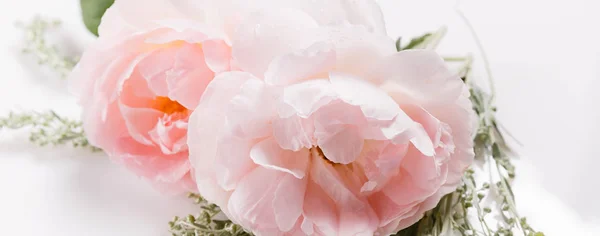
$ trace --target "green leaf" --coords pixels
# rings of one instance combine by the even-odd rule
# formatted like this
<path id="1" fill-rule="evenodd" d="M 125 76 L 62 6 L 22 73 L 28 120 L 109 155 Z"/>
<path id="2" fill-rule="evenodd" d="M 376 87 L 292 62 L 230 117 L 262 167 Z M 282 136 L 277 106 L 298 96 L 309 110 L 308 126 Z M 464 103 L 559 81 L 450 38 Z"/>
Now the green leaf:
<path id="1" fill-rule="evenodd" d="M 403 50 L 419 48 L 419 46 L 427 40 L 427 38 L 431 36 L 433 34 L 429 33 L 427 33 L 423 35 L 412 39 L 410 40 L 409 44 L 399 50 L 399 51 Z"/>
<path id="2" fill-rule="evenodd" d="M 401 51 L 402 50 L 401 41 L 402 38 L 400 36 L 396 41 L 396 47 L 397 51 Z"/>
<path id="3" fill-rule="evenodd" d="M 98 36 L 98 28 L 100 24 L 102 17 L 106 11 L 114 2 L 114 0 L 80 0 L 81 7 L 83 20 L 86 27 L 90 32 L 97 36 Z"/>

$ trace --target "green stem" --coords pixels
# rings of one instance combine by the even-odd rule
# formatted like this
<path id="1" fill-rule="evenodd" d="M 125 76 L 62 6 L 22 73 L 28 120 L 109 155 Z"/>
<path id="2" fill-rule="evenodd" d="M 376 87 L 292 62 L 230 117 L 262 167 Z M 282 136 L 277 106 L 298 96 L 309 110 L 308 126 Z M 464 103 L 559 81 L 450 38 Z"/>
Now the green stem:
<path id="1" fill-rule="evenodd" d="M 443 57 L 444 61 L 449 62 L 461 62 L 469 60 L 469 56 L 464 56 L 466 57 Z"/>
<path id="2" fill-rule="evenodd" d="M 496 95 L 496 90 L 494 82 L 493 75 L 489 61 L 483 45 L 479 37 L 469 19 L 465 16 L 461 10 L 457 7 L 456 10 L 457 13 L 463 21 L 468 28 L 482 56 L 482 57 L 488 77 L 489 84 L 491 92 L 491 96 L 490 103 L 493 103 L 494 100 Z"/>
<path id="3" fill-rule="evenodd" d="M 427 40 L 422 44 L 426 46 L 424 48 L 428 50 L 435 50 L 441 41 L 445 36 L 447 32 L 447 28 L 444 26 L 439 29 L 429 37 L 428 36 Z"/>

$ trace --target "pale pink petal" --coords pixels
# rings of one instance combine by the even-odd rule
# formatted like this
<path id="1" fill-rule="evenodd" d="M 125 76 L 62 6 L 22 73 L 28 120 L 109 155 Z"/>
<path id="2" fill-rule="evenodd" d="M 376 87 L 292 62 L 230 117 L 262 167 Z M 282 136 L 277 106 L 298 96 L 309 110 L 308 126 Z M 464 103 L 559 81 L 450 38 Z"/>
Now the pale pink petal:
<path id="1" fill-rule="evenodd" d="M 168 96 L 173 100 L 178 102 L 189 110 L 193 109 L 197 106 L 201 96 L 206 87 L 213 78 L 215 74 L 205 65 L 202 49 L 198 46 L 189 44 L 182 47 L 178 52 L 174 60 L 174 64 L 172 69 L 166 73 L 166 80 L 169 91 Z"/>
<path id="2" fill-rule="evenodd" d="M 471 104 L 468 98 L 468 90 L 466 86 L 463 89 L 463 95 L 457 100 L 455 105 L 450 106 L 444 105 L 432 107 L 429 107 L 428 111 L 441 121 L 449 125 L 452 132 L 452 137 L 455 147 L 452 159 L 449 164 L 449 170 L 447 182 L 448 186 L 457 186 L 461 180 L 463 174 L 466 169 L 473 161 L 474 155 L 472 134 L 476 128 L 476 122 L 468 122 L 471 121 L 476 121 L 477 119 L 471 107 Z"/>
<path id="3" fill-rule="evenodd" d="M 188 109 L 193 109 L 197 106 L 202 96 L 202 92 L 206 87 L 214 75 L 211 71 L 207 71 L 203 69 L 197 69 L 186 73 L 182 76 L 177 78 L 176 77 L 172 77 L 167 80 L 167 82 L 169 89 L 169 97 L 174 101 L 176 101 L 183 106 Z"/>
<path id="4" fill-rule="evenodd" d="M 258 165 L 260 165 L 266 168 L 277 170 L 291 174 L 297 178 L 300 179 L 304 178 L 307 169 L 310 161 L 310 154 L 308 149 L 302 149 L 298 151 L 293 151 L 282 149 L 273 138 L 269 138 L 253 146 L 250 152 L 251 159 Z"/>
<path id="5" fill-rule="evenodd" d="M 446 64 L 440 56 L 433 51 L 425 50 L 408 50 L 396 53 L 382 60 L 380 64 L 373 69 L 372 79 L 382 82 L 382 88 L 386 91 L 399 103 L 415 103 L 422 106 L 429 104 L 451 104 L 455 102 L 461 94 L 464 84 L 459 77 L 448 69 Z"/>
<path id="6" fill-rule="evenodd" d="M 410 141 L 423 155 L 428 156 L 433 156 L 435 153 L 435 148 L 433 144 L 433 140 L 428 136 L 428 134 L 421 124 L 417 123 L 416 127 L 412 129 L 411 129 L 409 133 L 413 136 L 410 140 Z"/>
<path id="7" fill-rule="evenodd" d="M 357 195 L 361 187 L 343 180 L 337 172 L 335 168 L 323 160 L 319 160 L 320 157 L 314 157 L 310 175 L 318 186 L 319 184 L 323 190 L 335 203 L 338 209 L 339 227 L 336 232 L 340 235 L 344 235 L 369 234 L 373 234 L 377 226 L 377 217 L 375 213 L 369 205 L 366 198 Z M 350 174 L 346 171 L 341 171 L 341 173 Z M 343 176 L 347 178 L 350 176 Z M 312 221 L 316 223 L 317 220 Z M 352 186 L 347 184 L 353 184 Z"/>
<path id="8" fill-rule="evenodd" d="M 161 19 L 176 18 L 186 17 L 173 6 L 170 0 L 156 0 L 152 1 L 140 0 L 116 0 L 114 4 L 106 11 L 102 18 L 98 31 L 101 36 L 106 37 L 114 36 L 118 34 L 129 33 L 137 31 L 142 31 L 151 29 L 157 26 L 157 21 Z"/>
<path id="9" fill-rule="evenodd" d="M 187 137 L 186 139 L 187 131 L 187 122 L 183 120 L 176 120 L 174 121 L 170 119 L 177 119 L 172 116 L 165 116 L 159 119 L 159 121 L 154 129 L 150 131 L 149 135 L 154 143 L 158 145 L 163 153 L 169 155 L 177 153 L 183 151 L 187 148 Z"/>
<path id="10" fill-rule="evenodd" d="M 180 24 L 172 25 L 168 25 L 172 27 L 166 27 L 163 29 L 161 29 L 162 33 L 154 35 L 151 34 L 143 41 L 147 44 L 152 44 L 145 46 L 155 47 L 168 46 L 172 43 L 176 43 L 185 42 L 191 44 L 199 44 L 205 41 L 209 36 L 205 34 L 204 30 L 197 28 L 193 28 L 193 24 L 188 27 L 187 28 L 188 24 L 192 24 L 195 22 L 179 21 L 169 20 L 171 21 L 161 21 L 161 26 L 166 26 L 171 23 L 175 22 Z M 176 28 L 180 27 L 180 29 Z"/>
<path id="11" fill-rule="evenodd" d="M 314 228 L 313 223 L 307 218 L 305 216 L 301 224 L 301 231 L 306 235 L 312 235 L 314 232 Z"/>
<path id="12" fill-rule="evenodd" d="M 369 181 L 365 182 L 361 188 L 361 193 L 378 191 L 386 185 L 390 178 L 398 174 L 400 169 L 400 165 L 408 149 L 408 145 L 395 145 L 388 141 L 372 141 L 370 140 L 365 142 L 361 156 L 357 161 L 362 167 L 365 175 Z"/>
<path id="13" fill-rule="evenodd" d="M 303 1 L 291 0 L 277 0 L 279 1 L 263 0 L 246 1 L 244 0 L 230 0 L 226 1 L 214 0 L 210 0 L 198 2 L 198 8 L 204 8 L 208 5 L 218 8 L 218 13 L 211 11 L 208 17 L 217 22 L 224 21 L 229 25 L 236 25 L 243 20 L 239 16 L 262 9 L 267 9 L 272 11 L 276 11 L 282 8 L 298 9 L 308 14 L 317 21 L 320 25 L 335 25 L 356 24 L 366 28 L 371 32 L 375 32 L 381 34 L 385 34 L 386 30 L 383 19 L 383 15 L 377 3 L 371 0 L 359 0 L 355 1 L 339 0 Z"/>
<path id="14" fill-rule="evenodd" d="M 436 161 L 435 157 L 428 157 L 423 155 L 415 148 L 409 148 L 408 152 L 403 160 L 401 173 L 392 180 L 389 183 L 383 190 L 383 192 L 399 205 L 405 205 L 414 202 L 423 201 L 428 197 L 434 194 L 441 186 L 445 181 L 447 170 L 445 166 L 439 167 Z"/>
<path id="15" fill-rule="evenodd" d="M 260 167 L 258 167 L 248 173 L 245 177 L 239 184 L 232 194 L 227 207 L 231 216 L 234 221 L 239 223 L 247 229 L 252 229 L 255 231 L 267 231 L 278 230 L 278 228 L 273 207 L 273 203 L 275 196 L 275 192 L 285 173 Z"/>
<path id="16" fill-rule="evenodd" d="M 242 72 L 229 72 L 218 75 L 208 86 L 204 93 L 198 106 L 189 118 L 188 142 L 195 144 L 190 146 L 190 157 L 193 163 L 199 163 L 193 166 L 198 170 L 204 170 L 197 173 L 210 170 L 216 154 L 217 145 L 217 140 L 214 138 L 222 132 L 225 121 L 224 117 L 226 112 L 222 108 L 228 105 L 232 98 L 240 91 L 243 84 L 254 77 L 248 73 Z M 204 160 L 209 160 L 209 162 L 204 162 Z"/>
<path id="17" fill-rule="evenodd" d="M 233 97 L 227 107 L 227 126 L 229 130 L 233 135 L 250 139 L 268 136 L 272 133 L 271 121 L 276 115 L 274 100 L 276 96 L 270 88 L 262 81 L 257 79 L 253 79 L 247 81 L 242 87 L 239 93 Z"/>
<path id="18" fill-rule="evenodd" d="M 216 73 L 222 72 L 230 70 L 231 53 L 231 49 L 229 45 L 227 45 L 224 41 L 220 40 L 207 40 L 202 43 L 206 63 L 209 68 Z"/>
<path id="19" fill-rule="evenodd" d="M 335 50 L 333 50 L 332 45 L 327 43 L 318 43 L 302 51 L 296 53 L 292 53 L 275 58 L 270 64 L 265 74 L 265 82 L 274 85 L 286 85 L 295 83 L 299 81 L 321 76 L 335 67 L 336 57 Z"/>
<path id="20" fill-rule="evenodd" d="M 334 90 L 338 93 L 340 98 L 346 102 L 353 105 L 360 106 L 365 116 L 371 118 L 379 120 L 391 120 L 401 112 L 400 108 L 397 103 L 382 90 L 367 82 L 351 75 L 334 72 L 330 74 L 330 80 Z"/>
<path id="21" fill-rule="evenodd" d="M 93 97 L 103 102 L 109 103 L 118 99 L 118 95 L 120 94 L 120 87 L 121 89 L 128 78 L 130 78 L 134 71 L 136 64 L 146 56 L 145 54 L 134 56 L 124 56 L 117 59 L 111 64 L 109 66 L 95 82 L 93 94 L 96 95 Z M 102 112 L 102 119 L 106 119 L 106 113 Z"/>
<path id="22" fill-rule="evenodd" d="M 191 170 L 188 170 L 186 175 L 177 181 L 173 182 L 153 182 L 152 185 L 156 189 L 161 193 L 168 195 L 176 196 L 185 193 L 194 192 L 198 192 L 196 183 L 192 177 Z"/>
<path id="23" fill-rule="evenodd" d="M 127 36 L 125 41 L 119 41 L 108 38 L 99 38 L 89 49 L 84 52 L 81 59 L 69 76 L 69 91 L 78 97 L 79 104 L 85 105 L 95 98 L 99 102 L 104 102 L 109 103 L 115 99 L 118 92 L 119 87 L 127 77 L 133 70 L 138 61 L 146 55 L 138 55 L 134 53 L 128 53 L 133 49 L 137 48 L 143 39 L 141 35 Z M 107 92 L 102 90 L 107 88 Z"/>
<path id="24" fill-rule="evenodd" d="M 413 120 L 421 124 L 428 135 L 432 141 L 434 146 L 438 145 L 440 141 L 442 133 L 442 123 L 435 117 L 421 107 L 416 106 L 412 105 L 405 105 L 401 107 Z"/>
<path id="25" fill-rule="evenodd" d="M 339 224 L 337 219 L 338 215 L 337 211 L 336 202 L 330 197 L 327 194 L 320 185 L 309 179 L 307 186 L 303 209 L 303 214 L 305 218 L 304 222 L 302 224 L 302 230 L 306 233 L 317 231 L 321 232 L 325 235 L 337 235 Z"/>
<path id="26" fill-rule="evenodd" d="M 314 126 L 309 119 L 302 118 L 298 116 L 291 116 L 287 118 L 280 118 L 273 120 L 272 124 L 273 128 L 273 136 L 279 146 L 284 149 L 295 151 L 297 151 L 303 148 L 310 148 L 316 144 L 313 140 Z"/>
<path id="27" fill-rule="evenodd" d="M 141 76 L 138 70 L 135 70 L 131 75 L 124 83 L 121 89 L 119 100 L 123 103 L 131 107 L 151 107 L 157 95 L 149 88 L 147 83 L 145 79 Z"/>
<path id="28" fill-rule="evenodd" d="M 403 218 L 399 222 L 393 232 L 397 232 L 402 229 L 409 227 L 417 222 L 423 217 L 424 213 L 432 209 L 437 206 L 441 198 L 447 194 L 455 190 L 455 188 L 448 191 L 442 192 L 438 192 L 417 206 L 413 207 L 412 211 Z"/>
<path id="29" fill-rule="evenodd" d="M 345 164 L 349 164 L 357 159 L 362 149 L 364 141 L 362 134 L 358 128 L 348 125 L 338 125 L 336 126 L 327 126 L 322 129 L 317 128 L 315 135 L 318 145 L 322 150 L 326 158 L 335 163 Z"/>
<path id="30" fill-rule="evenodd" d="M 307 118 L 319 108 L 329 103 L 338 96 L 333 89 L 330 82 L 324 79 L 322 80 L 312 80 L 288 86 L 283 89 L 282 102 L 278 107 L 279 116 L 286 118 L 296 114 L 303 118 Z"/>
<path id="31" fill-rule="evenodd" d="M 379 229 L 385 231 L 385 235 L 398 232 L 400 230 L 395 228 L 401 220 L 407 218 L 412 217 L 418 210 L 418 202 L 412 203 L 405 205 L 399 205 L 395 203 L 392 199 L 382 192 L 377 192 L 368 197 L 370 204 L 377 213 L 380 222 L 380 226 L 384 227 Z M 389 223 L 390 227 L 386 227 Z"/>
<path id="32" fill-rule="evenodd" d="M 232 50 L 233 59 L 237 61 L 237 65 L 243 70 L 251 73 L 258 77 L 262 78 L 272 60 L 277 57 L 306 47 L 312 44 L 315 40 L 315 34 L 310 32 L 316 28 L 317 24 L 312 17 L 303 12 L 296 9 L 280 9 L 276 11 L 262 11 L 255 13 L 248 17 L 237 27 L 232 45 L 235 45 Z"/>
<path id="33" fill-rule="evenodd" d="M 216 204 L 219 206 L 227 206 L 231 193 L 230 191 L 224 191 L 216 181 L 216 180 L 212 178 L 208 178 L 204 177 L 199 179 L 195 176 L 195 181 L 198 187 L 197 188 L 198 193 L 209 202 Z M 232 219 L 229 212 L 228 208 L 222 208 L 223 213 L 226 214 L 229 219 Z"/>
<path id="34" fill-rule="evenodd" d="M 342 125 L 350 125 L 358 127 L 363 127 L 369 125 L 370 121 L 364 116 L 363 112 L 360 107 L 348 104 L 338 100 L 335 100 L 322 107 L 313 114 L 314 124 L 317 132 L 321 132 L 325 135 L 327 135 L 327 126 L 333 126 L 332 130 L 338 130 L 335 127 Z"/>
<path id="35" fill-rule="evenodd" d="M 435 193 L 435 189 L 423 188 L 417 185 L 413 177 L 404 170 L 402 170 L 399 175 L 396 176 L 389 180 L 388 184 L 380 191 L 393 201 L 395 205 L 402 206 L 401 209 L 405 209 L 407 205 L 413 204 L 417 204 L 420 202 L 425 200 L 426 198 Z M 427 156 L 422 158 L 428 158 Z M 375 210 L 381 210 L 380 208 Z"/>
<path id="36" fill-rule="evenodd" d="M 346 26 L 342 27 L 333 27 L 325 28 L 322 33 L 329 43 L 334 45 L 336 55 L 335 70 L 359 77 L 365 80 L 371 80 L 370 75 L 371 69 L 386 57 L 396 52 L 395 43 L 393 39 L 384 34 L 374 34 L 364 27 L 358 26 Z"/>
<path id="37" fill-rule="evenodd" d="M 222 202 L 221 197 L 226 195 L 225 191 L 216 185 L 215 171 L 213 167 L 217 154 L 217 141 L 216 137 L 221 134 L 225 121 L 225 110 L 223 109 L 240 90 L 242 85 L 248 80 L 253 78 L 250 74 L 242 72 L 231 72 L 220 74 L 210 83 L 204 93 L 198 106 L 189 119 L 188 139 L 190 155 L 190 160 L 194 167 L 196 176 L 197 183 L 207 183 L 207 187 L 199 188 L 200 193 L 208 200 L 212 202 Z"/>
<path id="38" fill-rule="evenodd" d="M 274 210 L 275 218 L 280 230 L 286 232 L 291 230 L 295 226 L 303 212 L 304 199 L 308 178 L 299 179 L 291 175 L 287 174 L 283 176 L 281 181 L 277 187 L 273 201 L 273 209 L 286 209 L 284 210 Z M 308 154 L 306 158 L 308 161 Z"/>
<path id="39" fill-rule="evenodd" d="M 125 137 L 117 140 L 118 142 L 115 147 L 115 153 L 121 153 L 121 155 L 111 155 L 111 159 L 114 161 L 119 162 L 138 175 L 153 182 L 173 183 L 179 181 L 187 175 L 190 170 L 190 165 L 187 159 L 187 152 L 182 152 L 175 155 L 165 156 L 158 149 L 143 145 L 129 137 Z M 184 189 L 179 189 L 180 191 Z"/>
<path id="40" fill-rule="evenodd" d="M 362 128 L 362 133 L 366 139 L 381 140 L 389 140 L 393 143 L 399 145 L 410 143 L 414 145 L 424 154 L 428 156 L 433 156 L 435 152 L 435 149 L 432 141 L 425 130 L 422 125 L 414 121 L 407 115 L 403 112 L 400 112 L 392 121 L 375 121 L 371 120 L 368 126 Z"/>
<path id="41" fill-rule="evenodd" d="M 137 65 L 137 69 L 143 78 L 145 78 L 149 86 L 156 95 L 165 97 L 168 96 L 168 89 L 166 77 L 167 77 L 167 71 L 171 70 L 173 66 L 173 62 L 177 54 L 177 50 L 173 48 L 168 48 L 166 49 L 158 50 L 151 53 Z"/>
<path id="42" fill-rule="evenodd" d="M 359 107 L 340 102 L 336 102 L 323 107 L 314 114 L 315 130 L 314 137 L 321 148 L 326 157 L 330 160 L 337 163 L 347 164 L 355 160 L 359 155 L 362 149 L 364 138 L 362 131 L 362 127 L 367 125 L 367 121 Z"/>
<path id="43" fill-rule="evenodd" d="M 369 0 L 359 0 L 357 1 L 340 1 L 342 7 L 346 13 L 345 15 L 349 18 L 349 22 L 353 24 L 366 26 L 365 27 L 370 30 L 370 31 L 385 35 L 386 34 L 386 28 L 385 23 L 381 9 L 377 2 Z"/>
<path id="44" fill-rule="evenodd" d="M 133 108 L 126 105 L 120 102 L 119 105 L 120 109 L 130 134 L 132 138 L 143 144 L 148 145 L 154 145 L 150 136 L 150 131 L 153 130 L 159 121 L 159 118 L 163 115 L 160 111 L 150 108 Z"/>
<path id="45" fill-rule="evenodd" d="M 87 109 L 84 109 L 82 113 L 82 119 L 83 127 L 86 133 L 86 137 L 92 146 L 101 147 L 103 150 L 110 155 L 114 155 L 121 154 L 115 147 L 118 143 L 119 138 L 126 136 L 129 136 L 129 132 L 121 113 L 118 102 L 114 102 L 106 106 L 102 103 L 94 102 L 87 105 Z M 99 112 L 103 110 L 107 113 L 106 119 L 101 118 L 102 114 Z M 109 129 L 105 128 L 107 127 L 112 127 Z"/>
<path id="46" fill-rule="evenodd" d="M 253 142 L 231 135 L 224 135 L 220 137 L 218 136 L 213 138 L 218 139 L 216 157 L 213 167 L 215 172 L 220 173 L 217 177 L 217 181 L 222 188 L 227 191 L 235 189 L 238 183 L 244 178 L 246 174 L 257 166 L 249 157 L 253 146 L 257 143 Z"/>

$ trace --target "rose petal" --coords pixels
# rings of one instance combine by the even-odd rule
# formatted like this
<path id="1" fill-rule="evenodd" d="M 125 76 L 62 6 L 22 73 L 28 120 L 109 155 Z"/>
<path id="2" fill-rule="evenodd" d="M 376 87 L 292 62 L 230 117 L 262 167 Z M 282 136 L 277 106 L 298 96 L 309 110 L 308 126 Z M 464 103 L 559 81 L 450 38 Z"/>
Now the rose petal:
<path id="1" fill-rule="evenodd" d="M 341 99 L 350 104 L 360 106 L 365 116 L 371 118 L 379 120 L 391 120 L 401 111 L 397 103 L 382 90 L 363 80 L 351 75 L 334 72 L 330 74 L 330 80 L 334 89 L 339 95 Z"/>
<path id="2" fill-rule="evenodd" d="M 273 209 L 286 209 L 281 211 L 275 210 L 275 218 L 280 230 L 286 232 L 292 230 L 302 213 L 303 212 L 304 200 L 307 182 L 307 178 L 299 179 L 287 174 L 282 177 L 282 179 L 274 193 L 273 205 Z M 308 154 L 305 159 L 309 159 Z"/>
<path id="3" fill-rule="evenodd" d="M 239 137 L 251 138 L 258 138 L 267 136 L 272 132 L 271 121 L 276 115 L 274 100 L 275 96 L 263 81 L 257 79 L 253 79 L 247 81 L 242 87 L 239 93 L 231 99 L 230 103 L 227 107 L 227 127 L 232 134 Z"/>
<path id="4" fill-rule="evenodd" d="M 187 122 L 183 120 L 179 120 L 173 121 L 170 119 L 177 119 L 169 116 L 160 118 L 155 128 L 149 132 L 150 137 L 151 137 L 154 143 L 158 145 L 163 153 L 168 155 L 175 154 L 184 150 L 187 149 L 187 137 L 186 139 L 187 131 Z"/>
<path id="5" fill-rule="evenodd" d="M 309 119 L 301 118 L 297 116 L 292 116 L 287 118 L 280 118 L 273 120 L 272 127 L 273 125 L 273 137 L 281 148 L 293 151 L 298 151 L 304 148 L 308 149 L 315 145 L 315 144 L 312 138 L 314 133 L 314 126 Z"/>
<path id="6" fill-rule="evenodd" d="M 344 175 L 345 179 L 342 179 L 336 170 L 329 164 L 323 160 L 319 160 L 320 157 L 314 156 L 310 175 L 318 186 L 319 184 L 324 192 L 331 198 L 338 209 L 339 225 L 336 232 L 340 235 L 372 235 L 377 226 L 377 217 L 369 205 L 366 199 L 362 199 L 357 194 L 359 191 L 360 186 L 354 184 L 358 182 L 350 182 L 353 177 Z M 352 176 L 352 171 L 339 171 Z M 318 223 L 314 219 L 313 222 Z"/>
<path id="7" fill-rule="evenodd" d="M 252 160 L 249 158 L 251 150 L 255 143 L 230 135 L 224 135 L 221 137 L 217 137 L 218 140 L 217 147 L 218 145 L 216 157 L 213 168 L 214 168 L 215 172 L 220 173 L 216 179 L 222 189 L 229 191 L 235 189 L 238 183 L 244 178 L 247 173 L 256 167 Z"/>
<path id="8" fill-rule="evenodd" d="M 214 73 L 209 69 L 205 63 L 202 48 L 196 45 L 191 44 L 187 44 L 179 49 L 175 58 L 173 67 L 170 71 L 166 73 L 166 79 L 169 90 L 169 97 L 178 102 L 182 105 L 189 109 L 194 109 L 197 105 L 204 90 L 208 84 L 214 77 Z"/>
<path id="9" fill-rule="evenodd" d="M 383 89 L 389 93 L 398 103 L 414 103 L 423 106 L 429 104 L 453 104 L 461 94 L 464 84 L 457 75 L 451 72 L 441 57 L 433 51 L 425 50 L 408 50 L 396 53 L 384 59 L 380 65 L 376 66 L 373 71 L 372 77 L 376 81 L 381 81 Z"/>
<path id="10" fill-rule="evenodd" d="M 291 174 L 297 178 L 301 179 L 304 178 L 306 170 L 308 167 L 310 159 L 310 154 L 308 149 L 302 149 L 298 151 L 293 151 L 282 149 L 273 138 L 269 138 L 253 146 L 250 152 L 251 159 L 257 164 L 267 168 L 285 172 Z"/>
<path id="11" fill-rule="evenodd" d="M 202 43 L 203 44 L 203 48 L 205 59 L 206 64 L 210 69 L 216 73 L 227 71 L 230 69 L 231 54 L 231 50 L 230 46 L 225 43 L 224 41 L 220 40 L 207 40 Z"/>
<path id="12" fill-rule="evenodd" d="M 305 219 L 302 225 L 302 229 L 308 236 L 310 232 L 317 230 L 325 235 L 337 235 L 337 232 L 339 225 L 337 218 L 336 202 L 330 197 L 327 194 L 320 185 L 311 180 L 309 180 L 307 184 L 306 194 L 304 199 L 303 212 Z"/>
<path id="13" fill-rule="evenodd" d="M 140 72 L 141 76 L 145 78 L 149 86 L 156 95 L 165 97 L 168 96 L 168 89 L 166 77 L 166 72 L 170 70 L 173 66 L 173 62 L 177 54 L 177 50 L 172 48 L 165 48 L 167 49 L 158 50 L 151 53 L 143 60 L 141 60 L 136 69 Z"/>
<path id="14" fill-rule="evenodd" d="M 272 203 L 275 197 L 275 191 L 282 179 L 281 177 L 286 174 L 281 172 L 260 167 L 251 170 L 247 175 L 239 184 L 232 194 L 227 207 L 234 221 L 239 223 L 247 229 L 259 229 L 258 225 L 260 225 L 260 230 L 278 229 L 278 228 Z"/>
<path id="15" fill-rule="evenodd" d="M 322 149 L 323 153 L 327 159 L 335 163 L 345 164 L 349 164 L 357 159 L 362 149 L 364 141 L 362 134 L 358 128 L 347 125 L 339 125 L 335 126 L 328 126 L 323 129 L 317 128 L 315 135 L 318 146 Z"/>
<path id="16" fill-rule="evenodd" d="M 282 100 L 278 107 L 279 116 L 286 118 L 293 115 L 297 115 L 303 118 L 307 118 L 314 112 L 321 107 L 329 103 L 338 96 L 333 89 L 330 82 L 326 80 L 311 80 L 309 81 L 303 82 L 285 87 L 283 91 Z"/>
<path id="17" fill-rule="evenodd" d="M 206 5 L 211 5 L 217 8 L 218 12 L 210 11 L 207 17 L 214 22 L 226 22 L 226 25 L 236 25 L 243 20 L 236 16 L 242 15 L 262 9 L 267 9 L 272 11 L 276 11 L 283 8 L 299 9 L 308 14 L 317 21 L 320 25 L 340 25 L 350 23 L 360 25 L 366 28 L 371 32 L 376 32 L 380 34 L 385 34 L 386 30 L 381 10 L 376 2 L 369 0 L 346 1 L 334 0 L 308 1 L 286 0 L 273 1 L 269 0 L 256 0 L 252 1 L 238 0 L 230 0 L 226 1 L 214 0 L 200 2 L 201 8 L 206 8 Z"/>
<path id="18" fill-rule="evenodd" d="M 385 34 L 374 34 L 363 26 L 345 26 L 341 27 L 337 27 L 330 27 L 322 29 L 323 38 L 327 40 L 335 49 L 336 56 L 335 71 L 342 71 L 346 74 L 350 74 L 365 80 L 371 80 L 369 71 L 382 60 L 388 56 L 396 52 L 395 41 Z"/>
<path id="19" fill-rule="evenodd" d="M 132 0 L 117 0 L 104 14 L 100 25 L 97 32 L 103 37 L 111 37 L 116 35 L 129 33 L 137 31 L 142 31 L 150 29 L 157 26 L 157 20 L 172 18 L 179 18 L 186 17 L 172 5 L 171 1 L 159 0 L 161 1 Z"/>
<path id="20" fill-rule="evenodd" d="M 232 45 L 235 45 L 232 50 L 232 55 L 238 66 L 244 71 L 250 72 L 256 76 L 262 78 L 272 60 L 277 57 L 306 47 L 312 44 L 315 40 L 315 33 L 309 33 L 311 29 L 317 28 L 317 23 L 310 16 L 303 12 L 296 9 L 280 9 L 276 11 L 260 11 L 248 17 L 238 26 L 234 36 Z"/>
<path id="21" fill-rule="evenodd" d="M 221 134 L 225 121 L 225 110 L 223 109 L 238 92 L 246 81 L 255 78 L 248 73 L 240 72 L 227 72 L 216 76 L 207 87 L 196 110 L 192 114 L 189 119 L 188 140 L 190 153 L 189 158 L 194 167 L 196 181 L 200 184 L 206 182 L 207 186 L 199 189 L 200 193 L 208 200 L 212 202 L 223 202 L 222 197 L 228 195 L 220 187 L 216 187 L 216 183 L 214 164 L 217 154 L 217 137 Z"/>
<path id="22" fill-rule="evenodd" d="M 325 72 L 332 70 L 335 66 L 335 62 L 336 54 L 331 45 L 326 43 L 319 43 L 297 53 L 292 53 L 275 58 L 270 64 L 265 74 L 265 82 L 274 85 L 287 85 L 306 79 L 317 76 Z"/>
<path id="23" fill-rule="evenodd" d="M 124 119 L 127 126 L 128 131 L 132 138 L 143 144 L 148 145 L 153 145 L 152 139 L 150 136 L 150 131 L 154 129 L 158 122 L 160 117 L 163 115 L 160 111 L 154 109 L 148 108 L 132 108 L 122 103 L 119 103 L 119 106 Z"/>

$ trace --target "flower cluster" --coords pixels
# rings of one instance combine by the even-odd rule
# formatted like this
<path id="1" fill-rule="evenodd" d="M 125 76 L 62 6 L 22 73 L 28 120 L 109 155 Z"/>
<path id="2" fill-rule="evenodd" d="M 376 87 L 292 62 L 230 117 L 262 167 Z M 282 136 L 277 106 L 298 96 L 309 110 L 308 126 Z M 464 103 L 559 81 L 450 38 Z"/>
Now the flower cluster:
<path id="1" fill-rule="evenodd" d="M 101 148 L 113 158 L 166 191 L 198 191 L 205 199 L 217 205 L 230 220 L 257 235 L 388 235 L 414 224 L 445 195 L 455 190 L 460 183 L 463 173 L 473 160 L 474 115 L 467 87 L 460 78 L 448 70 L 442 58 L 432 51 L 408 50 L 397 52 L 395 42 L 386 35 L 380 8 L 372 1 L 259 1 L 248 4 L 244 1 L 176 1 L 156 0 L 140 2 L 120 0 L 108 9 L 99 28 L 99 39 L 85 53 L 71 75 L 72 91 L 77 94 L 83 109 L 83 125 L 90 143 Z"/>
<path id="2" fill-rule="evenodd" d="M 380 8 L 373 0 L 280 1 L 258 0 L 251 3 L 240 0 L 175 1 L 165 0 L 118 0 L 106 11 L 99 29 L 99 38 L 84 54 L 70 76 L 71 88 L 83 109 L 82 122 L 72 122 L 53 113 L 14 115 L 0 121 L 0 127 L 17 128 L 28 125 L 44 127 L 35 138 L 40 144 L 72 142 L 76 147 L 92 145 L 105 151 L 111 158 L 152 183 L 161 191 L 172 193 L 190 191 L 203 210 L 200 214 L 176 219 L 169 223 L 173 235 L 443 235 L 451 230 L 467 235 L 511 235 L 513 227 L 521 229 L 525 235 L 539 235 L 516 212 L 509 182 L 514 176 L 514 168 L 505 154 L 508 150 L 493 118 L 492 100 L 467 81 L 470 59 L 458 74 L 448 70 L 445 60 L 433 51 L 445 30 L 413 39 L 406 46 L 387 37 Z M 500 178 L 498 184 L 478 186 L 469 167 L 476 156 L 496 164 Z M 500 213 L 508 223 L 493 231 L 483 218 L 493 210 L 478 203 L 492 189 L 503 198 Z M 476 207 L 482 230 L 476 229 L 467 218 L 467 209 Z"/>

